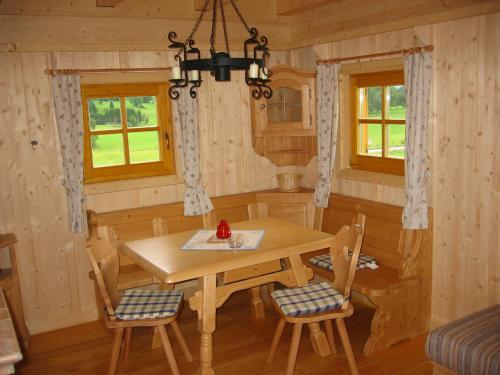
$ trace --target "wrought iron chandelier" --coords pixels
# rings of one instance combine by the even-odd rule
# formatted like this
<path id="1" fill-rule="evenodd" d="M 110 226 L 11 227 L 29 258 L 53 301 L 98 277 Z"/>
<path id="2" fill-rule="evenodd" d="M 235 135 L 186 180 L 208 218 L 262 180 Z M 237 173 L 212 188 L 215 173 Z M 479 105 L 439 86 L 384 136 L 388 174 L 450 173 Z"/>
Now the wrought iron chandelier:
<path id="1" fill-rule="evenodd" d="M 250 38 L 244 41 L 244 58 L 232 58 L 230 54 L 223 0 L 206 0 L 199 16 L 190 34 L 184 43 L 177 41 L 177 34 L 173 31 L 168 34 L 168 38 L 171 43 L 168 47 L 178 50 L 175 56 L 177 66 L 172 67 L 172 76 L 170 80 L 172 84 L 169 90 L 169 96 L 174 100 L 179 98 L 179 89 L 191 85 L 189 92 L 193 100 L 197 95 L 196 90 L 202 83 L 200 71 L 209 71 L 217 82 L 231 81 L 231 70 L 245 70 L 245 83 L 252 88 L 252 97 L 260 100 L 263 96 L 268 99 L 272 96 L 272 89 L 267 85 L 270 81 L 269 77 L 271 73 L 266 64 L 269 57 L 268 39 L 264 36 L 259 37 L 256 27 L 249 27 L 235 4 L 234 0 L 229 0 L 243 25 L 250 34 Z M 194 46 L 195 42 L 193 38 L 207 10 L 210 2 L 212 3 L 212 23 L 210 39 L 210 58 L 201 58 L 200 50 Z M 224 33 L 226 52 L 216 52 L 215 45 L 218 11 L 219 9 Z M 253 54 L 248 52 L 253 46 Z"/>

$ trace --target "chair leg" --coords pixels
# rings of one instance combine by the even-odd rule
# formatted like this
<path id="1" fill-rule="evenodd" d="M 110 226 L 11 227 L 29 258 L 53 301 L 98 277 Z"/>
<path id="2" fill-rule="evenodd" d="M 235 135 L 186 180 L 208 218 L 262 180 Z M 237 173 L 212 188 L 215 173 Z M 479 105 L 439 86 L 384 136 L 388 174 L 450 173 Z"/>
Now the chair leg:
<path id="1" fill-rule="evenodd" d="M 285 325 L 285 320 L 280 318 L 279 322 L 274 335 L 268 357 L 266 361 L 267 363 L 271 363 L 274 359 L 276 351 L 282 335 Z"/>
<path id="2" fill-rule="evenodd" d="M 160 336 L 164 349 L 171 371 L 173 375 L 180 375 L 178 367 L 175 358 L 169 339 L 166 331 L 165 326 L 161 325 L 157 327 L 156 328 Z"/>
<path id="3" fill-rule="evenodd" d="M 344 321 L 343 319 L 336 319 L 336 323 L 339 333 L 342 344 L 347 358 L 352 375 L 359 375 L 355 359 L 347 332 Z"/>
<path id="4" fill-rule="evenodd" d="M 177 322 L 178 321 L 174 321 L 170 323 L 171 326 L 175 336 L 185 356 L 189 362 L 192 362 L 193 360 L 192 354 L 190 352 L 182 333 Z"/>
<path id="5" fill-rule="evenodd" d="M 113 375 L 115 374 L 119 358 L 122 342 L 124 332 L 124 328 L 118 328 L 116 329 L 115 330 L 115 334 L 113 342 L 113 346 L 112 350 L 110 363 L 108 373 L 108 375 Z"/>
<path id="6" fill-rule="evenodd" d="M 332 353 L 336 353 L 335 341 L 333 331 L 331 320 L 325 320 L 324 322 L 327 339 L 331 349 Z"/>
<path id="7" fill-rule="evenodd" d="M 288 358 L 286 371 L 286 375 L 293 375 L 295 367 L 300 341 L 303 326 L 303 322 L 294 324 L 291 344 Z"/>
<path id="8" fill-rule="evenodd" d="M 127 327 L 124 331 L 124 340 L 123 355 L 124 367 L 128 366 L 128 360 L 132 336 L 132 332 L 133 328 L 131 327 Z"/>

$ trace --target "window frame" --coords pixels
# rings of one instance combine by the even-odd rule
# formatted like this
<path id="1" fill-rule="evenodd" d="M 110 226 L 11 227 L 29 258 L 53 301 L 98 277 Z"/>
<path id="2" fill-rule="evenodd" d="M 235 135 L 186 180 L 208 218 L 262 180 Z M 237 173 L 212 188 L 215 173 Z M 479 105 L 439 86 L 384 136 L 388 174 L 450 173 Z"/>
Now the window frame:
<path id="1" fill-rule="evenodd" d="M 171 103 L 168 97 L 169 84 L 164 82 L 149 82 L 145 83 L 99 83 L 81 84 L 82 107 L 84 132 L 84 184 L 132 179 L 165 175 L 172 175 L 176 173 L 175 162 L 175 153 L 173 141 L 173 131 Z M 92 132 L 90 128 L 88 106 L 88 99 L 99 98 L 120 97 L 122 129 Z M 94 168 L 92 160 L 91 135 L 122 134 L 123 138 L 125 165 L 98 167 Z M 128 128 L 125 102 L 125 98 L 134 96 L 155 96 L 157 108 L 157 127 L 148 127 Z M 130 164 L 130 160 L 128 144 L 128 133 L 158 131 L 160 160 L 155 162 L 150 162 Z"/>
<path id="2" fill-rule="evenodd" d="M 388 125 L 395 124 L 404 124 L 406 132 L 406 120 L 387 119 L 385 114 L 386 110 L 386 97 L 384 87 L 395 85 L 404 85 L 404 71 L 399 69 L 395 70 L 382 71 L 354 74 L 350 74 L 350 103 L 351 111 L 350 116 L 351 142 L 350 168 L 404 176 L 405 172 L 405 159 L 390 158 L 385 156 L 388 146 Z M 372 123 L 381 124 L 382 128 L 382 156 L 371 156 L 358 153 L 358 143 L 359 123 Z M 381 119 L 360 119 L 358 116 L 359 100 L 358 89 L 361 87 L 382 87 L 382 114 Z"/>

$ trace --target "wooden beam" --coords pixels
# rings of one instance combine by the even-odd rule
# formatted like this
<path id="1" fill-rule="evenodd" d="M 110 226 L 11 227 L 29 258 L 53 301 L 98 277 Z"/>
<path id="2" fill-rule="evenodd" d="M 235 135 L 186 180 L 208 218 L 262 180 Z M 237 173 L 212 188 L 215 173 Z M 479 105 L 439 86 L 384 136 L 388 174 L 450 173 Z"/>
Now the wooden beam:
<path id="1" fill-rule="evenodd" d="M 277 15 L 284 15 L 289 16 L 313 9 L 320 6 L 337 1 L 337 2 L 340 0 L 277 0 Z"/>
<path id="2" fill-rule="evenodd" d="M 124 0 L 96 0 L 96 7 L 114 7 Z"/>
<path id="3" fill-rule="evenodd" d="M 194 10 L 196 11 L 200 11 L 202 10 L 206 0 L 194 0 Z M 214 0 L 209 0 L 208 7 L 208 9 L 211 9 L 213 1 Z M 230 0 L 225 0 L 223 1 L 224 5 L 229 4 L 230 4 Z M 237 0 L 234 1 L 237 2 Z"/>

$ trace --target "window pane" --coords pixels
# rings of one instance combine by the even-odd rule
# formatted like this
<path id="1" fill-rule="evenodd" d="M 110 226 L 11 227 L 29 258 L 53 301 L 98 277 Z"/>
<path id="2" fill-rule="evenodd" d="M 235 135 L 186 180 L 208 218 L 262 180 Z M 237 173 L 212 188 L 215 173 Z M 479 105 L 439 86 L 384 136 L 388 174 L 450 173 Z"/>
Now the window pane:
<path id="1" fill-rule="evenodd" d="M 404 159 L 405 155 L 405 125 L 397 125 L 393 124 L 388 126 L 388 136 L 389 144 L 388 157 Z"/>
<path id="2" fill-rule="evenodd" d="M 92 159 L 94 168 L 109 166 L 121 165 L 125 164 L 124 148 L 123 143 L 123 138 L 122 134 L 110 134 L 108 135 L 95 135 L 91 136 L 92 152 Z"/>
<path id="3" fill-rule="evenodd" d="M 157 131 L 149 131 L 147 132 L 139 132 L 129 133 L 128 135 L 130 162 L 133 164 L 138 163 L 151 162 L 160 161 L 159 138 Z"/>
<path id="4" fill-rule="evenodd" d="M 88 101 L 89 123 L 91 132 L 92 131 L 121 129 L 121 111 L 120 100 L 117 96 L 116 98 L 101 98 L 89 99 Z"/>
<path id="5" fill-rule="evenodd" d="M 298 122 L 302 121 L 302 95 L 301 91 L 286 87 L 282 87 L 274 90 L 273 95 L 268 101 L 267 110 L 268 118 L 270 123 L 294 122 Z"/>
<path id="6" fill-rule="evenodd" d="M 397 86 L 391 86 L 387 87 L 387 98 L 386 102 L 388 106 L 387 116 L 385 117 L 392 119 L 400 119 L 405 120 L 406 110 L 406 93 L 405 88 L 402 84 Z"/>
<path id="7" fill-rule="evenodd" d="M 156 96 L 136 96 L 134 97 L 125 97 L 125 104 L 127 115 L 127 127 L 131 128 L 134 127 L 144 127 L 157 126 L 157 113 Z"/>
<path id="8" fill-rule="evenodd" d="M 374 156 L 382 156 L 382 124 L 359 124 L 358 141 L 358 154 Z"/>
<path id="9" fill-rule="evenodd" d="M 382 87 L 368 87 L 366 88 L 359 88 L 359 118 L 382 119 Z"/>

